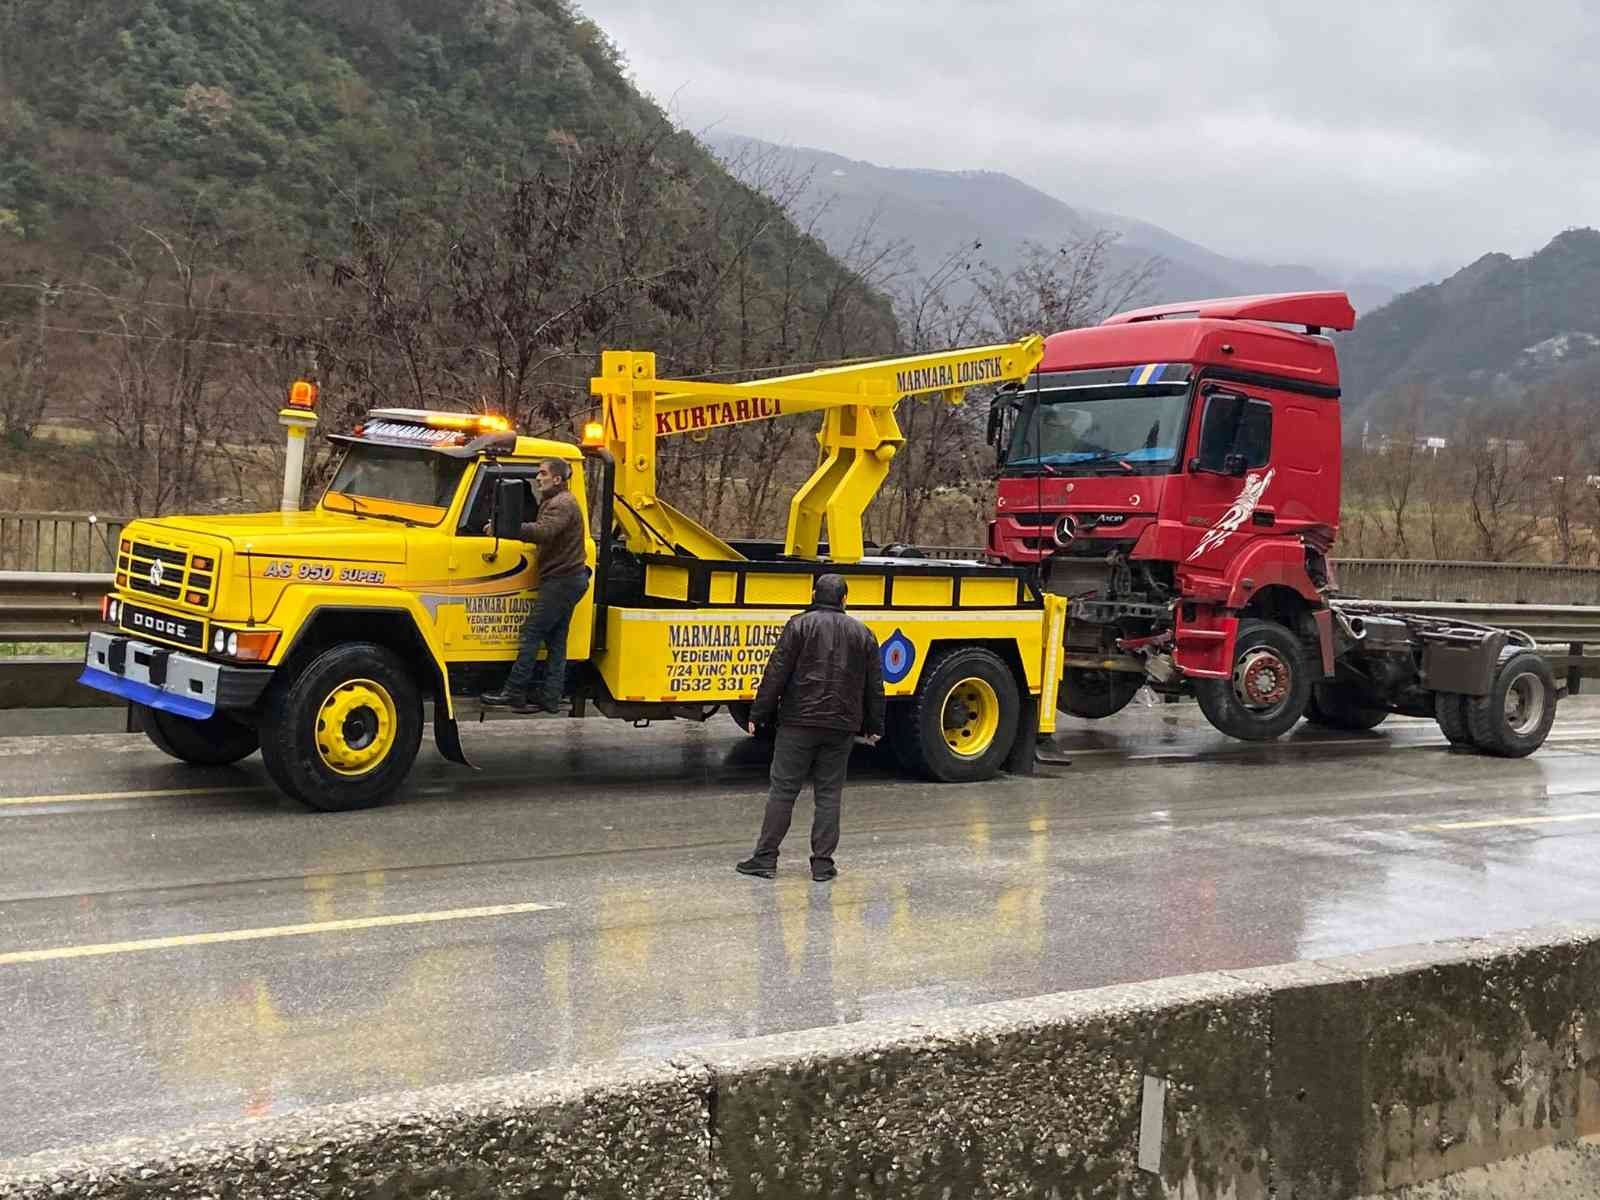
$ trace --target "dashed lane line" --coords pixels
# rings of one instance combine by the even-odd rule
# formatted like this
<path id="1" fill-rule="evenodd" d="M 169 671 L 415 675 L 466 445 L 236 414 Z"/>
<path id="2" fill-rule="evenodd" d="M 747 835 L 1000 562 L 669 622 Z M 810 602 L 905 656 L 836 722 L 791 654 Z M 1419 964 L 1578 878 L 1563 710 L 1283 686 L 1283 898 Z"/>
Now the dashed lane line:
<path id="1" fill-rule="evenodd" d="M 516 915 L 565 908 L 565 904 L 557 902 L 535 903 L 524 903 L 340 920 L 324 922 L 210 932 L 113 943 L 61 947 L 0 953 L 0 967 L 21 964 L 280 938 Z"/>
<path id="2" fill-rule="evenodd" d="M 161 789 L 63 794 L 47 794 L 13 797 L 0 797 L 0 807 L 6 807 L 78 802 L 102 802 L 135 799 L 171 798 L 228 795 L 271 791 L 267 785 L 247 785 L 240 787 Z"/>
<path id="3" fill-rule="evenodd" d="M 1585 821 L 1600 821 L 1600 812 L 1591 812 L 1545 816 L 1487 818 L 1467 821 L 1429 823 L 1410 827 L 1412 832 L 1436 832 L 1503 827 L 1528 826 L 1569 823 Z"/>

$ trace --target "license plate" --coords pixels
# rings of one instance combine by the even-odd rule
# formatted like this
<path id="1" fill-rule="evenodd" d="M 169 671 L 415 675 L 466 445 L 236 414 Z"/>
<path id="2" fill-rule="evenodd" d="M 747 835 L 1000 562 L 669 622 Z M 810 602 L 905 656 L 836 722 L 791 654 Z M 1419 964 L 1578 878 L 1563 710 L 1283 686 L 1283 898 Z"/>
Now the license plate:
<path id="1" fill-rule="evenodd" d="M 206 647 L 206 622 L 202 619 L 174 615 L 123 603 L 119 617 L 120 627 L 128 632 L 178 644 L 203 651 Z"/>

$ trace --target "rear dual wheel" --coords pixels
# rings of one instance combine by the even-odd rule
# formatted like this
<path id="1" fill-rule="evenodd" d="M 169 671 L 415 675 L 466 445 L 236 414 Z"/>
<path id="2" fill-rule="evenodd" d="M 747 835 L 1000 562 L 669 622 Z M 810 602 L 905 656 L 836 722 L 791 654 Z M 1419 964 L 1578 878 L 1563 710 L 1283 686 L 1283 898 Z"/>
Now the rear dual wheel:
<path id="1" fill-rule="evenodd" d="M 1553 671 L 1545 660 L 1535 652 L 1519 647 L 1508 647 L 1501 652 L 1489 691 L 1483 696 L 1460 697 L 1465 726 L 1473 746 L 1485 753 L 1500 757 L 1525 757 L 1543 745 L 1554 722 L 1558 694 Z"/>
<path id="2" fill-rule="evenodd" d="M 1021 705 L 1020 689 L 1010 668 L 998 655 L 979 646 L 947 649 L 929 660 L 912 701 L 890 705 L 888 734 L 897 760 L 909 769 L 943 782 L 969 782 L 990 779 L 1001 770 L 1018 736 Z"/>
<path id="3" fill-rule="evenodd" d="M 1347 681 L 1315 682 L 1305 716 L 1309 722 L 1328 728 L 1349 731 L 1368 731 L 1379 725 L 1390 715 L 1388 709 L 1375 703 L 1371 694 L 1359 684 Z"/>

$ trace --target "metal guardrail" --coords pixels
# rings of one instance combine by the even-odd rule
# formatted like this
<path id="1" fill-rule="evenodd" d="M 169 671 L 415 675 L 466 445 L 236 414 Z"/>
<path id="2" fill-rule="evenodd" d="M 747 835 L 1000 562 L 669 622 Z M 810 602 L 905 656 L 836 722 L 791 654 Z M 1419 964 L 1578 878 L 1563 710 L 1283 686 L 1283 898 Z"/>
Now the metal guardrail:
<path id="1" fill-rule="evenodd" d="M 1508 581 L 1507 591 L 1524 592 L 1529 579 L 1547 586 L 1567 572 L 1594 578 L 1594 586 L 1600 590 L 1600 568 L 1541 567 L 1525 564 L 1394 562 L 1379 560 L 1347 560 L 1339 576 L 1342 589 L 1354 598 L 1383 603 L 1387 607 L 1522 630 L 1542 645 L 1556 670 L 1565 671 L 1574 692 L 1579 677 L 1600 677 L 1600 657 L 1585 654 L 1585 646 L 1600 646 L 1600 604 L 1523 603 L 1501 599 L 1479 600 L 1390 599 L 1381 588 L 1358 590 L 1351 582 L 1359 576 L 1352 566 L 1397 583 L 1397 591 L 1413 590 L 1408 581 L 1426 578 L 1429 567 L 1465 568 L 1451 576 L 1459 590 L 1464 580 L 1484 589 L 1496 576 Z M 0 572 L 0 644 L 80 642 L 99 624 L 101 601 L 111 586 L 111 575 L 86 572 Z M 9 676 L 44 671 L 41 661 L 0 657 L 0 709 L 26 706 L 32 693 Z M 959 558 L 982 554 L 967 547 L 922 547 L 928 557 Z M 52 677 L 77 665 L 56 660 Z"/>
<path id="2" fill-rule="evenodd" d="M 1600 605 L 1600 567 L 1523 563 L 1492 563 L 1440 560 L 1399 560 L 1343 559 L 1333 562 L 1340 587 L 1347 594 L 1373 600 L 1449 602 L 1458 604 L 1587 606 Z"/>
<path id="3" fill-rule="evenodd" d="M 92 572 L 113 570 L 117 544 L 122 530 L 131 518 L 76 512 L 0 512 L 0 571 Z"/>
<path id="4" fill-rule="evenodd" d="M 53 572 L 0 572 L 0 643 L 82 641 L 100 621 L 101 601 L 111 587 L 111 574 Z"/>

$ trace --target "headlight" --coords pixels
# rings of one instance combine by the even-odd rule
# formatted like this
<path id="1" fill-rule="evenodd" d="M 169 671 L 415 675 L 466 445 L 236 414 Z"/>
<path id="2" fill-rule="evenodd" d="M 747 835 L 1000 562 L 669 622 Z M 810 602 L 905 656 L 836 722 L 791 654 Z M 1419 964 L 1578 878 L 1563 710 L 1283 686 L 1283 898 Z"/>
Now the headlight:
<path id="1" fill-rule="evenodd" d="M 223 630 L 219 629 L 215 631 L 212 643 L 213 652 L 220 654 L 223 653 L 226 647 L 226 635 Z"/>
<path id="2" fill-rule="evenodd" d="M 108 618 L 111 623 L 117 623 L 119 619 L 121 606 L 119 601 L 113 599 L 109 601 L 108 610 Z"/>
<path id="3" fill-rule="evenodd" d="M 235 632 L 228 635 L 226 646 L 228 656 L 237 656 L 239 648 L 239 635 Z"/>

